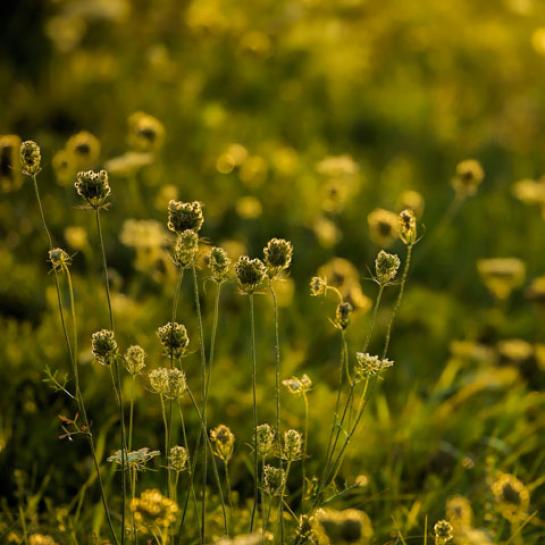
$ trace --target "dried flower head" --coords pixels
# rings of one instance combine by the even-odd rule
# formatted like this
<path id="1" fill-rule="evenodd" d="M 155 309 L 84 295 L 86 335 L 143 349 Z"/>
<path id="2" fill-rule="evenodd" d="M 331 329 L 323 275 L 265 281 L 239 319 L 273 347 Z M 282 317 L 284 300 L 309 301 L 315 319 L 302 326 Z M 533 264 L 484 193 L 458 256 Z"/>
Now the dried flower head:
<path id="1" fill-rule="evenodd" d="M 235 265 L 235 272 L 240 289 L 247 294 L 252 294 L 257 290 L 265 278 L 266 272 L 266 268 L 262 261 L 259 258 L 251 259 L 247 256 L 241 256 Z"/>
<path id="2" fill-rule="evenodd" d="M 159 150 L 163 144 L 165 136 L 165 130 L 163 125 L 159 120 L 152 116 L 142 112 L 136 112 L 130 116 L 128 120 L 129 130 L 129 143 L 132 148 L 140 152 L 153 152 Z"/>
<path id="3" fill-rule="evenodd" d="M 141 497 L 133 498 L 130 503 L 130 509 L 133 514 L 137 529 L 144 534 L 160 535 L 176 522 L 177 516 L 179 509 L 177 503 L 164 496 L 156 489 L 150 489 L 142 492 Z"/>
<path id="4" fill-rule="evenodd" d="M 23 173 L 28 176 L 34 176 L 38 174 L 41 168 L 41 153 L 40 148 L 36 142 L 30 140 L 22 142 L 20 149 L 20 158 L 22 170 Z"/>
<path id="5" fill-rule="evenodd" d="M 184 471 L 188 468 L 189 460 L 189 454 L 186 448 L 182 446 L 175 446 L 170 449 L 169 454 L 168 460 L 169 468 L 178 473 Z"/>
<path id="6" fill-rule="evenodd" d="M 393 366 L 394 362 L 385 358 L 381 360 L 378 356 L 367 353 L 357 352 L 356 355 L 356 362 L 355 371 L 356 377 L 360 380 L 367 377 L 367 376 L 380 374 L 384 370 Z"/>
<path id="7" fill-rule="evenodd" d="M 221 247 L 215 247 L 211 249 L 209 256 L 209 266 L 212 278 L 215 282 L 220 283 L 224 281 L 228 277 L 231 261 L 226 252 Z"/>
<path id="8" fill-rule="evenodd" d="M 373 241 L 380 246 L 387 247 L 391 246 L 398 237 L 399 233 L 399 219 L 398 215 L 385 209 L 377 208 L 370 213 L 367 218 L 370 232 L 370 236 Z"/>
<path id="9" fill-rule="evenodd" d="M 350 323 L 350 319 L 353 312 L 353 306 L 348 302 L 339 303 L 336 309 L 335 324 L 339 329 L 344 330 L 348 327 Z"/>
<path id="10" fill-rule="evenodd" d="M 152 391 L 168 399 L 177 400 L 184 394 L 187 389 L 187 384 L 184 372 L 176 368 L 158 368 L 151 371 L 148 376 Z"/>
<path id="11" fill-rule="evenodd" d="M 95 361 L 103 365 L 109 365 L 114 357 L 117 355 L 118 347 L 113 331 L 107 329 L 103 329 L 92 334 L 92 351 Z"/>
<path id="12" fill-rule="evenodd" d="M 172 358 L 179 358 L 184 356 L 189 344 L 189 339 L 186 327 L 180 323 L 174 322 L 169 322 L 166 324 L 158 328 L 157 334 L 162 345 L 165 355 Z"/>
<path id="13" fill-rule="evenodd" d="M 146 355 L 144 350 L 141 346 L 137 345 L 131 345 L 126 351 L 124 356 L 125 366 L 129 374 L 135 376 L 140 374 L 145 367 L 145 359 Z"/>
<path id="14" fill-rule="evenodd" d="M 452 185 L 458 195 L 465 197 L 474 195 L 485 176 L 484 171 L 480 163 L 473 159 L 469 159 L 460 162 L 456 168 L 456 174 L 452 181 Z"/>
<path id="15" fill-rule="evenodd" d="M 230 428 L 222 424 L 214 428 L 210 432 L 210 438 L 212 445 L 214 454 L 219 458 L 225 462 L 227 462 L 231 459 L 233 452 L 235 440 L 235 437 Z"/>
<path id="16" fill-rule="evenodd" d="M 530 497 L 528 489 L 521 481 L 511 474 L 503 473 L 499 473 L 492 483 L 491 488 L 496 504 L 497 510 L 503 517 L 512 522 L 520 521 L 526 516 L 529 507 Z"/>
<path id="17" fill-rule="evenodd" d="M 404 209 L 399 215 L 400 226 L 399 230 L 401 239 L 406 245 L 410 245 L 414 244 L 417 240 L 417 231 L 416 218 L 414 212 L 410 209 Z"/>
<path id="18" fill-rule="evenodd" d="M 286 478 L 285 472 L 282 468 L 278 468 L 268 465 L 264 465 L 264 489 L 267 494 L 274 496 L 280 496 L 283 492 L 284 487 Z"/>
<path id="19" fill-rule="evenodd" d="M 256 434 L 255 439 L 255 443 L 258 453 L 260 457 L 264 457 L 271 454 L 273 450 L 275 435 L 275 431 L 269 424 L 265 423 L 257 426 Z"/>
<path id="20" fill-rule="evenodd" d="M 446 520 L 441 520 L 436 522 L 434 526 L 435 542 L 436 545 L 445 545 L 448 541 L 452 540 L 454 536 L 452 524 Z"/>
<path id="21" fill-rule="evenodd" d="M 192 202 L 185 202 L 170 200 L 168 206 L 168 219 L 167 226 L 170 231 L 180 234 L 186 230 L 192 230 L 198 233 L 201 229 L 204 222 L 204 217 L 201 203 L 196 201 Z"/>
<path id="22" fill-rule="evenodd" d="M 354 509 L 348 509 L 340 511 L 332 509 L 326 509 L 322 508 L 316 512 L 314 524 L 318 526 L 320 533 L 325 534 L 330 544 L 367 544 L 372 537 L 374 533 L 371 521 L 366 513 L 360 510 Z"/>
<path id="23" fill-rule="evenodd" d="M 70 162 L 74 164 L 76 169 L 88 169 L 94 167 L 99 159 L 101 146 L 100 145 L 100 141 L 92 134 L 86 131 L 82 131 L 69 138 L 65 147 Z"/>
<path id="24" fill-rule="evenodd" d="M 289 461 L 294 461 L 300 459 L 302 454 L 302 450 L 303 440 L 302 435 L 299 431 L 292 429 L 288 429 L 284 434 L 284 440 L 282 456 L 285 459 Z"/>
<path id="25" fill-rule="evenodd" d="M 390 283 L 394 280 L 400 266 L 400 260 L 398 256 L 381 250 L 378 254 L 375 260 L 375 272 L 378 283 L 384 286 Z"/>
<path id="26" fill-rule="evenodd" d="M 91 208 L 96 209 L 105 208 L 111 192 L 107 173 L 104 169 L 97 172 L 90 170 L 86 171 L 77 172 L 75 186 L 77 194 L 84 199 Z"/>
<path id="27" fill-rule="evenodd" d="M 526 268 L 524 262 L 516 258 L 494 258 L 490 259 L 482 259 L 477 262 L 477 268 L 482 281 L 489 291 L 499 300 L 504 300 L 508 298 L 513 290 L 517 288 L 523 284 L 526 276 Z"/>
<path id="28" fill-rule="evenodd" d="M 146 447 L 126 453 L 126 462 L 129 469 L 140 471 L 145 470 L 146 464 L 154 458 L 160 455 L 160 451 L 156 450 L 151 450 Z M 107 462 L 115 463 L 122 466 L 124 465 L 124 457 L 121 450 L 116 450 L 111 456 L 107 458 Z"/>
<path id="29" fill-rule="evenodd" d="M 169 376 L 167 368 L 161 367 L 153 370 L 149 372 L 148 377 L 152 391 L 160 395 L 164 396 L 168 393 L 169 389 Z"/>
<path id="30" fill-rule="evenodd" d="M 294 376 L 288 379 L 283 380 L 282 384 L 286 387 L 290 394 L 301 396 L 305 394 L 310 390 L 312 386 L 312 382 L 306 373 L 300 378 Z"/>
<path id="31" fill-rule="evenodd" d="M 199 237 L 197 233 L 191 229 L 187 229 L 179 234 L 178 234 L 174 250 L 174 260 L 176 265 L 180 268 L 185 269 L 193 267 L 199 250 Z"/>
<path id="32" fill-rule="evenodd" d="M 318 276 L 315 276 L 311 278 L 309 285 L 310 287 L 310 295 L 314 297 L 325 295 L 327 288 L 327 280 Z"/>
<path id="33" fill-rule="evenodd" d="M 71 257 L 67 252 L 60 248 L 55 248 L 48 251 L 49 261 L 51 264 L 53 270 L 57 272 L 61 272 L 71 265 Z"/>
<path id="34" fill-rule="evenodd" d="M 268 242 L 263 251 L 264 253 L 264 262 L 267 268 L 267 273 L 271 278 L 288 269 L 291 263 L 293 254 L 293 247 L 292 243 L 284 239 L 274 238 Z"/>

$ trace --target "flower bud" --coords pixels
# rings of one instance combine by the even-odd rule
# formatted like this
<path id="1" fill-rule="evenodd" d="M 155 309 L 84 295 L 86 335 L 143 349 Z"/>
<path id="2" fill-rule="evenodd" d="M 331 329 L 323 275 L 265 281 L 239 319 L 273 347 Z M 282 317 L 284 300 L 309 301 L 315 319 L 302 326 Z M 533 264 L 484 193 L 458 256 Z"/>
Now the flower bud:
<path id="1" fill-rule="evenodd" d="M 235 266 L 235 271 L 239 286 L 242 291 L 247 294 L 252 294 L 260 285 L 264 279 L 266 272 L 266 268 L 262 261 L 256 258 L 251 260 L 248 256 L 241 256 L 238 260 Z"/>
<path id="2" fill-rule="evenodd" d="M 146 355 L 142 347 L 137 345 L 133 345 L 127 349 L 124 357 L 125 363 L 126 368 L 129 373 L 134 376 L 140 374 L 145 367 L 145 357 Z"/>
<path id="3" fill-rule="evenodd" d="M 22 143 L 20 149 L 20 159 L 23 173 L 28 176 L 34 176 L 40 171 L 41 159 L 41 153 L 40 148 L 36 142 L 29 140 Z"/>
<path id="4" fill-rule="evenodd" d="M 97 362 L 103 365 L 109 365 L 113 357 L 117 354 L 118 346 L 113 331 L 105 329 L 103 329 L 92 334 L 92 352 Z"/>
<path id="5" fill-rule="evenodd" d="M 226 279 L 228 275 L 231 261 L 224 250 L 218 247 L 214 247 L 210 252 L 209 259 L 209 266 L 213 279 L 218 283 L 220 283 Z"/>
<path id="6" fill-rule="evenodd" d="M 204 222 L 204 218 L 201 204 L 198 202 L 184 202 L 171 200 L 168 205 L 168 219 L 167 226 L 170 231 L 180 234 L 184 231 L 188 229 L 199 232 Z"/>
<path id="7" fill-rule="evenodd" d="M 170 449 L 168 461 L 169 461 L 169 467 L 173 470 L 179 473 L 187 469 L 189 461 L 189 455 L 186 448 L 182 446 L 175 446 Z"/>
<path id="8" fill-rule="evenodd" d="M 351 315 L 353 311 L 353 308 L 351 304 L 347 302 L 342 302 L 337 306 L 336 313 L 336 318 L 335 323 L 340 330 L 345 330 L 349 326 L 350 322 Z"/>
<path id="9" fill-rule="evenodd" d="M 62 272 L 67 267 L 71 264 L 71 258 L 68 253 L 64 250 L 60 248 L 54 248 L 48 252 L 49 260 L 51 264 L 53 270 L 57 272 Z"/>
<path id="10" fill-rule="evenodd" d="M 441 520 L 436 522 L 434 526 L 435 540 L 435 545 L 445 545 L 449 541 L 453 539 L 453 528 L 450 522 L 445 520 Z"/>
<path id="11" fill-rule="evenodd" d="M 264 470 L 264 488 L 267 493 L 273 496 L 278 496 L 282 494 L 284 487 L 286 479 L 285 471 L 283 469 L 274 467 L 269 465 L 265 465 Z"/>
<path id="12" fill-rule="evenodd" d="M 198 248 L 199 238 L 197 233 L 191 229 L 187 229 L 179 234 L 176 241 L 174 252 L 174 260 L 177 266 L 183 269 L 194 267 L 196 257 L 198 252 Z"/>
<path id="13" fill-rule="evenodd" d="M 210 431 L 210 438 L 213 448 L 214 454 L 219 458 L 225 462 L 228 462 L 232 456 L 235 442 L 235 437 L 230 428 L 222 424 Z"/>
<path id="14" fill-rule="evenodd" d="M 327 288 L 327 282 L 325 279 L 318 276 L 311 277 L 310 286 L 310 295 L 314 297 L 325 295 Z"/>
<path id="15" fill-rule="evenodd" d="M 381 285 L 385 285 L 391 282 L 395 277 L 398 271 L 400 264 L 400 260 L 397 255 L 391 254 L 382 250 L 378 254 L 375 261 L 375 268 L 376 278 Z"/>
<path id="16" fill-rule="evenodd" d="M 274 440 L 275 438 L 275 433 L 272 427 L 269 424 L 265 423 L 257 426 L 255 441 L 256 446 L 257 450 L 259 456 L 264 457 L 272 453 Z"/>
<path id="17" fill-rule="evenodd" d="M 170 322 L 158 328 L 157 334 L 162 345 L 166 356 L 176 358 L 184 356 L 189 343 L 189 339 L 186 327 L 183 325 L 176 322 Z"/>
<path id="18" fill-rule="evenodd" d="M 96 209 L 104 208 L 111 193 L 107 172 L 104 169 L 97 172 L 90 170 L 86 171 L 77 172 L 75 186 L 77 194 L 84 199 L 91 208 Z"/>
<path id="19" fill-rule="evenodd" d="M 268 275 L 272 278 L 284 270 L 287 270 L 291 264 L 293 252 L 293 247 L 292 243 L 284 239 L 274 238 L 269 241 L 264 249 L 264 262 L 267 268 Z"/>
<path id="20" fill-rule="evenodd" d="M 289 429 L 284 434 L 284 441 L 283 456 L 286 460 L 290 461 L 294 461 L 300 458 L 302 453 L 302 447 L 303 441 L 301 433 L 293 429 Z"/>
<path id="21" fill-rule="evenodd" d="M 479 162 L 473 159 L 469 159 L 460 162 L 456 168 L 456 174 L 452 181 L 452 185 L 458 195 L 465 197 L 474 195 L 485 176 L 484 170 Z"/>
<path id="22" fill-rule="evenodd" d="M 401 212 L 399 216 L 400 226 L 400 237 L 403 242 L 407 245 L 411 245 L 415 243 L 417 239 L 417 233 L 416 218 L 413 211 L 409 209 L 406 209 Z"/>

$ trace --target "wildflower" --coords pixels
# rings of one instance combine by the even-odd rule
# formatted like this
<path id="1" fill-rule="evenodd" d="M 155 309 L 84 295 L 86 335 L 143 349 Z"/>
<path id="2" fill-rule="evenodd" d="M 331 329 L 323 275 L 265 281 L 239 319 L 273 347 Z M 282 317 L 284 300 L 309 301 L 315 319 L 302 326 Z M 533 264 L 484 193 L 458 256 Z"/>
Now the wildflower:
<path id="1" fill-rule="evenodd" d="M 230 428 L 222 424 L 210 430 L 210 439 L 213 447 L 213 451 L 216 456 L 225 462 L 227 462 L 231 459 L 233 452 L 235 440 L 235 437 Z"/>
<path id="2" fill-rule="evenodd" d="M 473 513 L 470 501 L 465 496 L 454 496 L 449 498 L 446 505 L 447 520 L 456 528 L 469 528 L 472 524 Z"/>
<path id="3" fill-rule="evenodd" d="M 0 189 L 5 192 L 9 192 L 19 189 L 22 183 L 21 170 L 21 158 L 20 154 L 21 142 L 20 138 L 16 135 L 2 135 L 0 138 Z"/>
<path id="4" fill-rule="evenodd" d="M 542 177 L 540 180 L 526 179 L 518 180 L 513 186 L 512 191 L 514 196 L 523 203 L 527 205 L 541 205 L 545 204 L 545 181 Z"/>
<path id="5" fill-rule="evenodd" d="M 57 543 L 51 536 L 37 533 L 35 533 L 30 535 L 28 541 L 29 545 L 58 545 Z"/>
<path id="6" fill-rule="evenodd" d="M 312 382 L 306 373 L 300 379 L 294 376 L 289 379 L 282 380 L 282 383 L 287 389 L 291 394 L 300 396 L 305 394 L 309 391 L 312 386 Z"/>
<path id="7" fill-rule="evenodd" d="M 211 273 L 212 277 L 216 283 L 221 283 L 226 279 L 228 275 L 231 261 L 227 254 L 223 249 L 218 247 L 214 247 L 210 252 L 209 257 L 209 266 Z"/>
<path id="8" fill-rule="evenodd" d="M 441 520 L 436 522 L 434 526 L 435 540 L 435 545 L 445 545 L 449 541 L 453 539 L 453 528 L 450 522 L 445 520 Z"/>
<path id="9" fill-rule="evenodd" d="M 302 434 L 296 430 L 290 429 L 285 432 L 284 435 L 283 458 L 289 461 L 293 461 L 297 460 L 301 457 L 302 451 L 302 445 L 303 443 Z"/>
<path id="10" fill-rule="evenodd" d="M 129 468 L 130 469 L 142 471 L 144 470 L 147 463 L 154 458 L 160 455 L 160 451 L 156 450 L 151 450 L 146 447 L 133 451 L 126 452 L 126 462 Z M 107 462 L 115 463 L 122 466 L 124 465 L 123 455 L 121 450 L 117 450 L 112 455 L 107 458 Z"/>
<path id="11" fill-rule="evenodd" d="M 255 441 L 256 446 L 259 456 L 264 457 L 272 453 L 274 442 L 275 437 L 275 433 L 272 427 L 269 424 L 265 423 L 257 426 Z"/>
<path id="12" fill-rule="evenodd" d="M 152 535 L 167 530 L 171 525 L 175 523 L 179 509 L 177 504 L 171 499 L 162 496 L 158 489 L 149 489 L 142 492 L 141 497 L 133 498 L 130 503 L 130 509 L 133 514 L 136 525 L 138 530 L 144 533 L 148 533 Z"/>
<path id="13" fill-rule="evenodd" d="M 184 372 L 176 368 L 158 368 L 151 371 L 148 376 L 152 390 L 158 394 L 172 400 L 178 399 L 184 394 L 187 389 L 187 384 Z"/>
<path id="14" fill-rule="evenodd" d="M 385 209 L 377 208 L 370 213 L 367 219 L 369 227 L 371 239 L 376 243 L 384 247 L 389 247 L 398 238 L 399 232 L 399 219 L 398 215 Z"/>
<path id="15" fill-rule="evenodd" d="M 85 169 L 92 168 L 97 162 L 100 155 L 100 141 L 92 134 L 86 131 L 82 131 L 69 138 L 65 147 L 67 153 L 73 160 L 77 169 Z"/>
<path id="16" fill-rule="evenodd" d="M 491 484 L 491 488 L 496 504 L 497 510 L 503 517 L 512 522 L 518 521 L 525 517 L 529 507 L 530 496 L 527 488 L 521 481 L 511 474 L 504 473 L 500 473 Z"/>
<path id="17" fill-rule="evenodd" d="M 146 355 L 144 349 L 138 345 L 134 345 L 129 347 L 126 351 L 124 356 L 125 364 L 127 370 L 130 375 L 135 376 L 140 374 L 145 367 L 145 359 Z"/>
<path id="18" fill-rule="evenodd" d="M 61 272 L 71 264 L 71 258 L 67 252 L 60 248 L 54 248 L 48 252 L 49 260 L 51 264 L 53 270 L 57 272 Z"/>
<path id="19" fill-rule="evenodd" d="M 275 496 L 279 496 L 282 494 L 284 487 L 286 478 L 285 471 L 281 468 L 277 468 L 269 465 L 265 465 L 263 470 L 264 472 L 264 488 L 266 492 L 270 495 Z"/>
<path id="20" fill-rule="evenodd" d="M 162 367 L 153 370 L 149 372 L 148 376 L 150 383 L 151 388 L 153 392 L 162 395 L 166 395 L 169 390 L 169 376 L 167 368 Z"/>
<path id="21" fill-rule="evenodd" d="M 252 294 L 257 290 L 264 279 L 266 272 L 266 268 L 262 261 L 257 258 L 251 259 L 247 256 L 241 256 L 235 265 L 235 272 L 240 289 L 247 294 Z"/>
<path id="22" fill-rule="evenodd" d="M 415 243 L 417 239 L 417 232 L 416 219 L 413 211 L 409 209 L 405 209 L 399 214 L 400 226 L 400 237 L 403 242 L 407 245 L 411 245 Z"/>
<path id="23" fill-rule="evenodd" d="M 338 511 L 333 509 L 325 509 L 321 508 L 316 513 L 315 522 L 328 539 L 330 543 L 334 543 L 339 545 L 351 543 L 352 544 L 366 544 L 374 534 L 372 524 L 367 514 L 361 510 L 353 509 L 347 509 L 342 511 Z"/>
<path id="24" fill-rule="evenodd" d="M 269 241 L 264 249 L 264 262 L 266 266 L 269 277 L 274 277 L 283 271 L 287 270 L 290 266 L 292 259 L 293 251 L 293 247 L 292 243 L 284 239 L 274 238 Z"/>
<path id="25" fill-rule="evenodd" d="M 41 153 L 40 148 L 36 142 L 30 140 L 22 142 L 20 149 L 20 156 L 23 173 L 28 176 L 34 176 L 39 173 L 41 162 Z"/>
<path id="26" fill-rule="evenodd" d="M 129 143 L 132 148 L 140 152 L 153 152 L 159 150 L 163 144 L 165 136 L 165 130 L 163 125 L 159 120 L 152 116 L 141 112 L 136 112 L 130 116 L 128 120 L 129 130 Z"/>
<path id="27" fill-rule="evenodd" d="M 165 353 L 168 357 L 177 358 L 183 357 L 189 344 L 189 339 L 186 327 L 180 323 L 174 322 L 169 322 L 166 324 L 158 328 L 157 334 L 162 345 Z"/>
<path id="28" fill-rule="evenodd" d="M 204 221 L 204 217 L 201 204 L 197 201 L 191 202 L 185 202 L 170 200 L 168 206 L 168 219 L 167 226 L 170 231 L 180 234 L 188 229 L 192 230 L 198 233 L 202 227 Z"/>
<path id="29" fill-rule="evenodd" d="M 366 376 L 376 375 L 393 366 L 394 362 L 386 358 L 381 359 L 377 356 L 368 353 L 356 352 L 356 361 L 355 372 L 357 377 L 361 379 L 368 377 Z"/>
<path id="30" fill-rule="evenodd" d="M 327 282 L 325 279 L 318 276 L 311 277 L 310 286 L 310 295 L 315 297 L 325 295 L 327 288 Z"/>
<path id="31" fill-rule="evenodd" d="M 198 250 L 199 237 L 195 231 L 188 229 L 178 235 L 177 238 L 174 251 L 174 261 L 177 266 L 184 269 L 190 268 L 194 266 Z"/>
<path id="32" fill-rule="evenodd" d="M 353 311 L 353 308 L 351 304 L 347 302 L 339 303 L 336 309 L 336 313 L 335 324 L 339 329 L 344 330 L 349 326 L 350 322 L 351 315 Z"/>
<path id="33" fill-rule="evenodd" d="M 89 170 L 77 172 L 75 186 L 78 195 L 84 199 L 91 208 L 98 209 L 105 207 L 111 192 L 107 173 L 104 169 L 97 172 Z"/>
<path id="34" fill-rule="evenodd" d="M 460 162 L 456 167 L 456 174 L 452 181 L 452 185 L 458 195 L 462 197 L 472 196 L 476 193 L 479 186 L 482 182 L 484 178 L 484 171 L 480 163 L 473 159 L 469 159 Z"/>
<path id="35" fill-rule="evenodd" d="M 400 260 L 397 255 L 388 253 L 383 250 L 381 250 L 378 254 L 375 260 L 375 272 L 378 283 L 384 286 L 390 283 L 395 277 L 398 271 L 400 264 Z"/>
<path id="36" fill-rule="evenodd" d="M 92 351 L 95 361 L 103 365 L 110 365 L 112 358 L 116 356 L 118 350 L 118 346 L 113 331 L 105 329 L 103 329 L 92 334 Z"/>
<path id="37" fill-rule="evenodd" d="M 186 470 L 188 466 L 189 460 L 189 454 L 186 448 L 182 446 L 173 446 L 170 450 L 168 459 L 170 468 L 178 473 Z"/>
<path id="38" fill-rule="evenodd" d="M 477 262 L 477 268 L 482 281 L 487 288 L 497 299 L 502 300 L 507 299 L 513 290 L 523 284 L 526 274 L 525 264 L 520 260 L 516 258 L 494 258 L 492 259 L 482 259 Z"/>

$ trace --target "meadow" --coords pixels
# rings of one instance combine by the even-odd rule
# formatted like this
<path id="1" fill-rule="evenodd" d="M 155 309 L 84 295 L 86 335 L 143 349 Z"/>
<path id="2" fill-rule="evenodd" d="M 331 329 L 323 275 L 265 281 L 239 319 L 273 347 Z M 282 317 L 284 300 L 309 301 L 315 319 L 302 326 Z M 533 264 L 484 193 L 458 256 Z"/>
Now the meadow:
<path id="1" fill-rule="evenodd" d="M 55 0 L 39 3 L 26 0 L 0 7 L 0 292 L 0 538 L 5 544 L 42 545 L 539 545 L 545 541 L 545 164 L 545 12 L 538 0 L 468 1 L 270 0 Z"/>

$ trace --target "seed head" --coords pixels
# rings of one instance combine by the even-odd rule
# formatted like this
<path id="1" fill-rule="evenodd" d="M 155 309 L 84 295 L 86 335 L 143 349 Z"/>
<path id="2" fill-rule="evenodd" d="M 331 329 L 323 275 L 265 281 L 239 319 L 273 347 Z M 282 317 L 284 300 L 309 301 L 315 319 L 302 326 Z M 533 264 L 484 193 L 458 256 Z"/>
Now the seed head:
<path id="1" fill-rule="evenodd" d="M 151 388 L 153 392 L 165 397 L 169 390 L 169 376 L 167 368 L 158 368 L 149 372 L 148 376 Z"/>
<path id="2" fill-rule="evenodd" d="M 356 355 L 356 362 L 355 371 L 356 375 L 360 380 L 367 377 L 367 376 L 379 374 L 386 369 L 393 366 L 394 362 L 385 358 L 381 360 L 378 356 L 367 353 L 357 352 Z"/>
<path id="3" fill-rule="evenodd" d="M 90 170 L 86 171 L 77 172 L 75 186 L 77 194 L 84 199 L 91 208 L 96 209 L 105 208 L 111 192 L 107 173 L 104 169 L 97 172 Z"/>
<path id="4" fill-rule="evenodd" d="M 40 148 L 36 142 L 29 140 L 22 143 L 20 149 L 20 159 L 23 173 L 28 176 L 33 176 L 39 173 L 41 162 L 41 153 Z"/>
<path id="5" fill-rule="evenodd" d="M 213 280 L 220 284 L 222 282 L 228 277 L 231 261 L 226 252 L 222 248 L 218 247 L 214 247 L 210 252 L 209 259 L 209 266 Z"/>
<path id="6" fill-rule="evenodd" d="M 310 286 L 310 295 L 314 297 L 325 295 L 327 288 L 327 282 L 324 278 L 317 276 L 311 277 Z"/>
<path id="7" fill-rule="evenodd" d="M 453 539 L 453 528 L 449 521 L 443 520 L 437 521 L 434 526 L 435 540 L 435 545 L 445 545 L 449 541 Z"/>
<path id="8" fill-rule="evenodd" d="M 118 346 L 113 331 L 106 329 L 102 329 L 92 334 L 92 351 L 95 361 L 103 365 L 110 365 L 112 358 L 116 356 L 118 350 Z"/>
<path id="9" fill-rule="evenodd" d="M 273 448 L 274 444 L 275 434 L 274 430 L 269 424 L 265 423 L 257 426 L 256 435 L 255 441 L 257 450 L 259 456 L 264 457 L 272 453 Z"/>
<path id="10" fill-rule="evenodd" d="M 399 230 L 401 240 L 407 245 L 411 245 L 415 243 L 417 239 L 417 233 L 416 218 L 413 211 L 410 209 L 406 209 L 401 212 L 399 216 L 400 226 Z"/>
<path id="11" fill-rule="evenodd" d="M 235 437 L 230 428 L 222 424 L 210 430 L 210 439 L 213 447 L 213 451 L 216 456 L 225 462 L 227 462 L 231 459 L 233 452 L 235 440 Z"/>
<path id="12" fill-rule="evenodd" d="M 312 380 L 305 374 L 300 378 L 294 376 L 288 379 L 283 380 L 282 383 L 287 389 L 289 393 L 297 396 L 301 396 L 305 394 L 310 390 L 312 386 Z"/>
<path id="13" fill-rule="evenodd" d="M 198 233 L 202 227 L 204 220 L 203 212 L 201 204 L 197 201 L 191 202 L 185 202 L 170 200 L 168 206 L 168 219 L 167 226 L 170 231 L 180 234 L 188 229 L 192 230 Z"/>
<path id="14" fill-rule="evenodd" d="M 336 315 L 335 324 L 339 329 L 344 330 L 348 327 L 350 323 L 350 319 L 353 311 L 353 308 L 351 304 L 347 302 L 343 302 L 338 304 L 336 311 Z"/>
<path id="15" fill-rule="evenodd" d="M 157 334 L 163 347 L 164 353 L 167 357 L 178 358 L 183 357 L 189 344 L 189 339 L 186 327 L 180 323 L 174 322 L 169 322 L 166 324 L 158 328 Z"/>
<path id="16" fill-rule="evenodd" d="M 456 174 L 452 181 L 452 185 L 458 195 L 465 197 L 474 195 L 485 176 L 484 170 L 479 162 L 473 159 L 469 159 L 460 162 L 456 168 Z"/>
<path id="17" fill-rule="evenodd" d="M 381 285 L 386 285 L 393 281 L 398 271 L 400 264 L 400 260 L 398 256 L 381 250 L 378 254 L 375 261 L 375 270 L 376 278 Z"/>
<path id="18" fill-rule="evenodd" d="M 127 370 L 130 375 L 134 376 L 139 375 L 145 367 L 145 359 L 146 355 L 144 349 L 138 345 L 134 345 L 129 347 L 126 351 L 124 356 L 125 364 Z"/>
<path id="19" fill-rule="evenodd" d="M 240 289 L 247 294 L 252 294 L 257 290 L 264 279 L 266 272 L 266 267 L 260 259 L 251 259 L 247 256 L 241 256 L 238 260 L 235 266 L 235 272 Z"/>
<path id="20" fill-rule="evenodd" d="M 267 493 L 273 496 L 279 496 L 282 494 L 286 478 L 285 471 L 281 468 L 276 468 L 269 465 L 265 465 L 264 470 L 264 488 Z"/>
<path id="21" fill-rule="evenodd" d="M 183 471 L 187 469 L 189 461 L 189 455 L 187 449 L 182 446 L 175 446 L 170 449 L 168 460 L 170 468 L 178 473 Z"/>
<path id="22" fill-rule="evenodd" d="M 194 266 L 199 247 L 199 237 L 197 233 L 190 229 L 186 229 L 177 236 L 174 252 L 174 261 L 179 268 L 186 269 Z"/>
<path id="23" fill-rule="evenodd" d="M 285 239 L 273 238 L 267 244 L 264 249 L 264 262 L 267 268 L 267 272 L 270 278 L 278 275 L 281 272 L 289 268 L 292 260 L 293 252 L 293 244 Z"/>
<path id="24" fill-rule="evenodd" d="M 67 252 L 60 248 L 54 248 L 48 252 L 49 260 L 51 264 L 53 270 L 57 272 L 61 272 L 67 268 L 71 263 L 71 258 Z"/>
<path id="25" fill-rule="evenodd" d="M 187 385 L 186 378 L 184 372 L 177 368 L 168 369 L 168 391 L 166 397 L 173 400 L 178 399 L 184 394 L 187 389 Z"/>
<path id="26" fill-rule="evenodd" d="M 296 430 L 291 429 L 284 432 L 284 437 L 283 458 L 289 461 L 293 461 L 297 460 L 301 457 L 302 451 L 302 445 L 303 443 L 302 434 Z"/>

